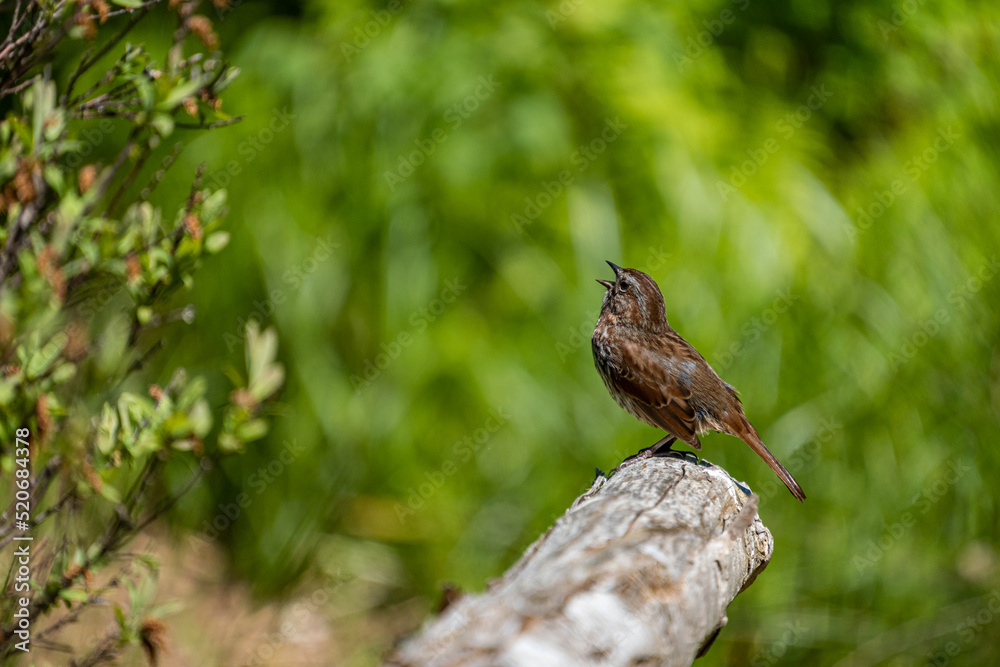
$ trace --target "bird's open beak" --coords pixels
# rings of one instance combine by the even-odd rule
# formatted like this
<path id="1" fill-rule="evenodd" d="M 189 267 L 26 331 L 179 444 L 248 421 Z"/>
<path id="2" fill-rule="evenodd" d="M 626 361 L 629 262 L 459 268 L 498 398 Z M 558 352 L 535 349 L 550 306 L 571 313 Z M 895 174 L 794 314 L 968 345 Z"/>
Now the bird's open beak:
<path id="1" fill-rule="evenodd" d="M 615 271 L 616 279 L 622 269 L 622 268 L 611 262 L 607 260 L 607 264 Z M 605 280 L 597 279 L 597 282 L 609 289 L 614 285 L 614 282 Z"/>

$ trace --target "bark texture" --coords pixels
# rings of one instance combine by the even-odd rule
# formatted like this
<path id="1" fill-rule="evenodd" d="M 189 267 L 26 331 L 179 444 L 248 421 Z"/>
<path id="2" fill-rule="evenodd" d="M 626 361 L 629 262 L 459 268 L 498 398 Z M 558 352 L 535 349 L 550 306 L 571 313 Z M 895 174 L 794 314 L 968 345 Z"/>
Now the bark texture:
<path id="1" fill-rule="evenodd" d="M 773 551 L 773 538 L 757 514 L 757 497 L 717 466 L 676 455 L 632 463 L 608 479 L 601 476 L 544 535 L 528 548 L 520 560 L 482 594 L 462 596 L 412 638 L 403 643 L 385 664 L 398 667 L 558 667 L 660 665 L 689 665 L 726 622 L 726 606 L 767 566 Z"/>

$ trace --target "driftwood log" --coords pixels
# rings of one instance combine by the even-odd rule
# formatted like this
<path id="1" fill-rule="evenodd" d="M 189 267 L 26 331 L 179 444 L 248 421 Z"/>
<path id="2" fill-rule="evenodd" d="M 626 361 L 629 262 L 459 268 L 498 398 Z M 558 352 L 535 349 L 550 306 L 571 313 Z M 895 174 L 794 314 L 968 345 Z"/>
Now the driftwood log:
<path id="1" fill-rule="evenodd" d="M 773 551 L 773 537 L 757 515 L 757 497 L 717 466 L 672 452 L 669 456 L 648 459 L 627 465 L 607 480 L 602 474 L 499 580 L 493 581 L 484 594 L 462 596 L 412 638 L 404 642 L 385 663 L 398 667 L 549 667 L 688 665 L 709 646 L 726 622 L 726 607 L 767 566 Z"/>

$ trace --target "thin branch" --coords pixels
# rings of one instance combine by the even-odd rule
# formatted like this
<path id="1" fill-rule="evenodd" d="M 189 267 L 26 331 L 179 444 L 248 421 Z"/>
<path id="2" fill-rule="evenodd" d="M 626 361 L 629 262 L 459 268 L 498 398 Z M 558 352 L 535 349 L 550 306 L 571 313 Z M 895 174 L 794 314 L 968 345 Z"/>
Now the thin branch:
<path id="1" fill-rule="evenodd" d="M 37 18 L 34 26 L 13 44 L 6 46 L 0 54 L 0 67 L 7 67 L 8 71 L 0 91 L 0 99 L 10 94 L 11 87 L 35 65 L 48 55 L 65 36 L 74 22 L 73 15 L 66 19 L 59 28 L 52 32 L 50 40 L 40 45 L 43 34 L 52 30 L 44 11 Z M 59 17 L 68 5 L 67 0 L 60 0 L 48 13 L 54 18 Z M 24 57 L 20 57 L 22 53 L 27 53 Z M 12 61 L 9 66 L 5 61 Z"/>
<path id="2" fill-rule="evenodd" d="M 88 599 L 82 602 L 71 611 L 37 634 L 35 640 L 42 640 L 47 636 L 56 632 L 63 627 L 76 621 L 82 612 L 88 607 L 100 601 L 108 591 L 120 586 L 124 577 L 131 573 L 131 563 L 124 567 L 115 577 L 97 591 L 89 596 Z"/>
<path id="3" fill-rule="evenodd" d="M 41 614 L 46 613 L 57 600 L 60 592 L 70 587 L 80 577 L 95 564 L 101 562 L 106 556 L 135 535 L 137 531 L 131 517 L 131 511 L 124 503 L 120 503 L 112 523 L 94 546 L 87 550 L 87 554 L 78 571 L 68 575 L 64 572 L 59 578 L 58 584 L 46 586 L 41 594 L 35 596 L 28 612 L 31 618 L 36 618 Z M 151 455 L 140 477 L 126 495 L 126 503 L 136 503 L 144 491 L 159 460 L 155 455 Z M 5 639 L 0 642 L 0 655 L 4 652 L 13 636 L 5 632 Z"/>
<path id="4" fill-rule="evenodd" d="M 163 168 L 154 172 L 145 188 L 141 191 L 140 195 L 142 199 L 147 200 L 159 184 L 165 177 L 167 170 L 175 164 L 180 153 L 186 145 L 182 142 L 177 142 L 174 146 L 173 150 L 164 158 L 163 164 Z"/>
<path id="5" fill-rule="evenodd" d="M 164 347 L 164 341 L 161 339 L 155 343 L 140 357 L 132 362 L 126 371 L 125 375 L 126 377 L 141 369 L 150 358 Z M 141 328 L 141 324 L 140 327 L 136 328 L 136 338 Z"/>
<path id="6" fill-rule="evenodd" d="M 127 54 L 127 50 L 113 66 L 109 68 L 105 75 L 88 89 L 68 102 L 65 106 L 70 107 L 77 105 L 80 101 L 85 99 L 97 90 L 102 86 L 108 84 L 117 75 L 121 73 L 122 69 L 121 65 Z M 118 85 L 106 94 L 106 96 L 112 96 L 120 90 L 130 86 L 134 88 L 134 82 L 127 81 Z"/>
<path id="7" fill-rule="evenodd" d="M 180 491 L 163 502 L 145 519 L 136 525 L 135 531 L 139 532 L 156 519 L 160 517 L 171 508 L 199 482 L 204 475 L 205 469 L 199 465 L 197 469 L 190 479 Z"/>
<path id="8" fill-rule="evenodd" d="M 27 13 L 23 14 L 19 19 L 19 15 L 22 5 L 22 0 L 16 0 L 14 12 L 11 25 L 6 38 L 5 42 L 10 41 L 15 33 L 20 27 L 27 15 Z"/>
<path id="9" fill-rule="evenodd" d="M 182 129 L 189 129 L 210 130 L 235 124 L 240 122 L 246 117 L 241 115 L 225 120 L 216 121 L 208 124 L 200 123 L 191 123 L 179 122 L 175 123 L 175 128 Z"/>
<path id="10" fill-rule="evenodd" d="M 34 83 L 34 79 L 32 78 L 26 80 L 21 83 L 14 86 L 8 89 L 8 94 L 17 94 L 21 92 L 29 87 Z"/>
<path id="11" fill-rule="evenodd" d="M 112 181 L 127 159 L 137 139 L 142 132 L 142 128 L 135 126 L 131 131 L 125 145 L 116 158 L 115 162 L 109 170 L 106 177 L 97 185 L 97 191 L 95 195 L 88 205 L 83 209 L 78 217 L 77 222 L 89 215 L 105 195 Z"/>
<path id="12" fill-rule="evenodd" d="M 133 165 L 129 172 L 122 181 L 106 209 L 110 218 L 114 216 L 114 212 L 127 189 L 132 184 L 153 151 L 148 142 L 146 142 L 138 158 Z"/>
<path id="13" fill-rule="evenodd" d="M 102 639 L 94 650 L 79 660 L 74 659 L 69 663 L 69 667 L 93 667 L 101 663 L 113 661 L 117 656 L 119 652 L 120 630 L 115 629 L 109 631 Z"/>
<path id="14" fill-rule="evenodd" d="M 102 110 L 97 111 L 71 112 L 70 117 L 79 120 L 89 120 L 103 118 L 123 118 L 136 123 L 139 117 L 136 113 L 128 111 Z"/>
<path id="15" fill-rule="evenodd" d="M 30 502 L 32 507 L 36 507 L 44 498 L 50 484 L 61 463 L 61 458 L 55 455 L 46 465 L 40 473 L 34 476 L 29 487 L 30 491 Z M 14 502 L 10 507 L 0 518 L 0 538 L 7 538 L 14 530 Z M 44 512 L 30 521 L 31 528 L 38 524 L 38 516 L 48 516 Z M 10 539 L 3 539 L 0 543 L 0 548 L 9 543 Z"/>
<path id="16" fill-rule="evenodd" d="M 46 183 L 40 175 L 34 174 L 32 178 L 35 191 L 35 198 L 23 207 L 17 219 L 9 230 L 5 246 L 0 254 L 0 291 L 5 283 L 8 277 L 15 269 L 17 265 L 16 256 L 22 246 L 27 240 L 27 230 L 35 220 L 45 203 Z"/>
<path id="17" fill-rule="evenodd" d="M 132 506 L 145 489 L 155 469 L 159 466 L 160 460 L 156 455 L 150 454 L 140 476 L 126 495 L 122 503 L 126 508 Z M 138 438 L 140 434 L 147 424 L 144 422 L 137 430 L 134 438 Z"/>
<path id="18" fill-rule="evenodd" d="M 60 653 L 69 654 L 73 653 L 73 647 L 68 644 L 45 639 L 33 639 L 33 642 L 37 642 L 37 645 L 47 650 Z"/>
<path id="19" fill-rule="evenodd" d="M 79 105 L 78 109 L 82 111 L 89 111 L 96 108 L 97 111 L 103 111 L 105 107 L 120 108 L 140 105 L 142 102 L 139 98 L 125 99 L 113 99 L 109 97 L 110 93 L 87 101 Z"/>
<path id="20" fill-rule="evenodd" d="M 133 18 L 106 44 L 96 53 L 91 57 L 85 56 L 70 79 L 62 99 L 64 104 L 69 100 L 77 80 L 95 64 L 99 61 L 131 31 L 139 21 L 147 15 L 150 7 L 163 0 L 150 0 L 136 10 L 132 10 L 134 14 Z"/>
<path id="21" fill-rule="evenodd" d="M 111 18 L 126 14 L 130 14 L 137 9 L 144 9 L 149 8 L 163 1 L 161 0 L 149 0 L 138 8 L 129 8 L 110 11 L 107 16 Z"/>
<path id="22" fill-rule="evenodd" d="M 70 490 L 65 493 L 57 502 L 36 516 L 31 523 L 32 528 L 39 526 L 50 516 L 58 512 L 71 500 L 76 496 L 75 490 Z"/>

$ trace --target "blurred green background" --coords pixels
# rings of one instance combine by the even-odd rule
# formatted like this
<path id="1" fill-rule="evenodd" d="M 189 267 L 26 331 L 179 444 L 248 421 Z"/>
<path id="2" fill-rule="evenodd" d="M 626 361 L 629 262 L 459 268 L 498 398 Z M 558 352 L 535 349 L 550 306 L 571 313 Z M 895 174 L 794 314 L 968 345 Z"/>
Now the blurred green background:
<path id="1" fill-rule="evenodd" d="M 618 409 L 594 370 L 588 341 L 600 306 L 607 259 L 648 272 L 661 284 L 671 322 L 742 394 L 747 414 L 810 496 L 799 505 L 748 448 L 726 435 L 706 436 L 703 454 L 762 495 L 760 514 L 775 537 L 775 557 L 763 575 L 730 607 L 728 625 L 702 664 L 987 664 L 1000 656 L 1000 570 L 997 565 L 1000 386 L 1000 99 L 1000 7 L 992 2 L 814 2 L 593 0 L 468 2 L 466 1 L 248 3 L 208 13 L 240 78 L 223 100 L 226 112 L 247 114 L 244 123 L 196 137 L 155 197 L 175 201 L 184 196 L 195 164 L 208 162 L 208 181 L 230 189 L 232 246 L 205 266 L 190 297 L 199 312 L 194 325 L 176 332 L 158 363 L 206 372 L 205 359 L 240 361 L 242 325 L 249 317 L 278 328 L 288 379 L 281 413 L 269 438 L 215 470 L 184 502 L 173 519 L 226 548 L 230 566 L 263 596 L 280 595 L 317 571 L 342 583 L 353 605 L 329 620 L 336 635 L 355 634 L 343 665 L 369 665 L 434 607 L 444 581 L 476 592 L 505 569 L 590 484 L 595 466 L 605 471 L 661 436 Z M 252 500 L 232 521 L 218 520 L 242 491 Z M 155 21 L 144 25 L 143 40 L 163 39 Z"/>

